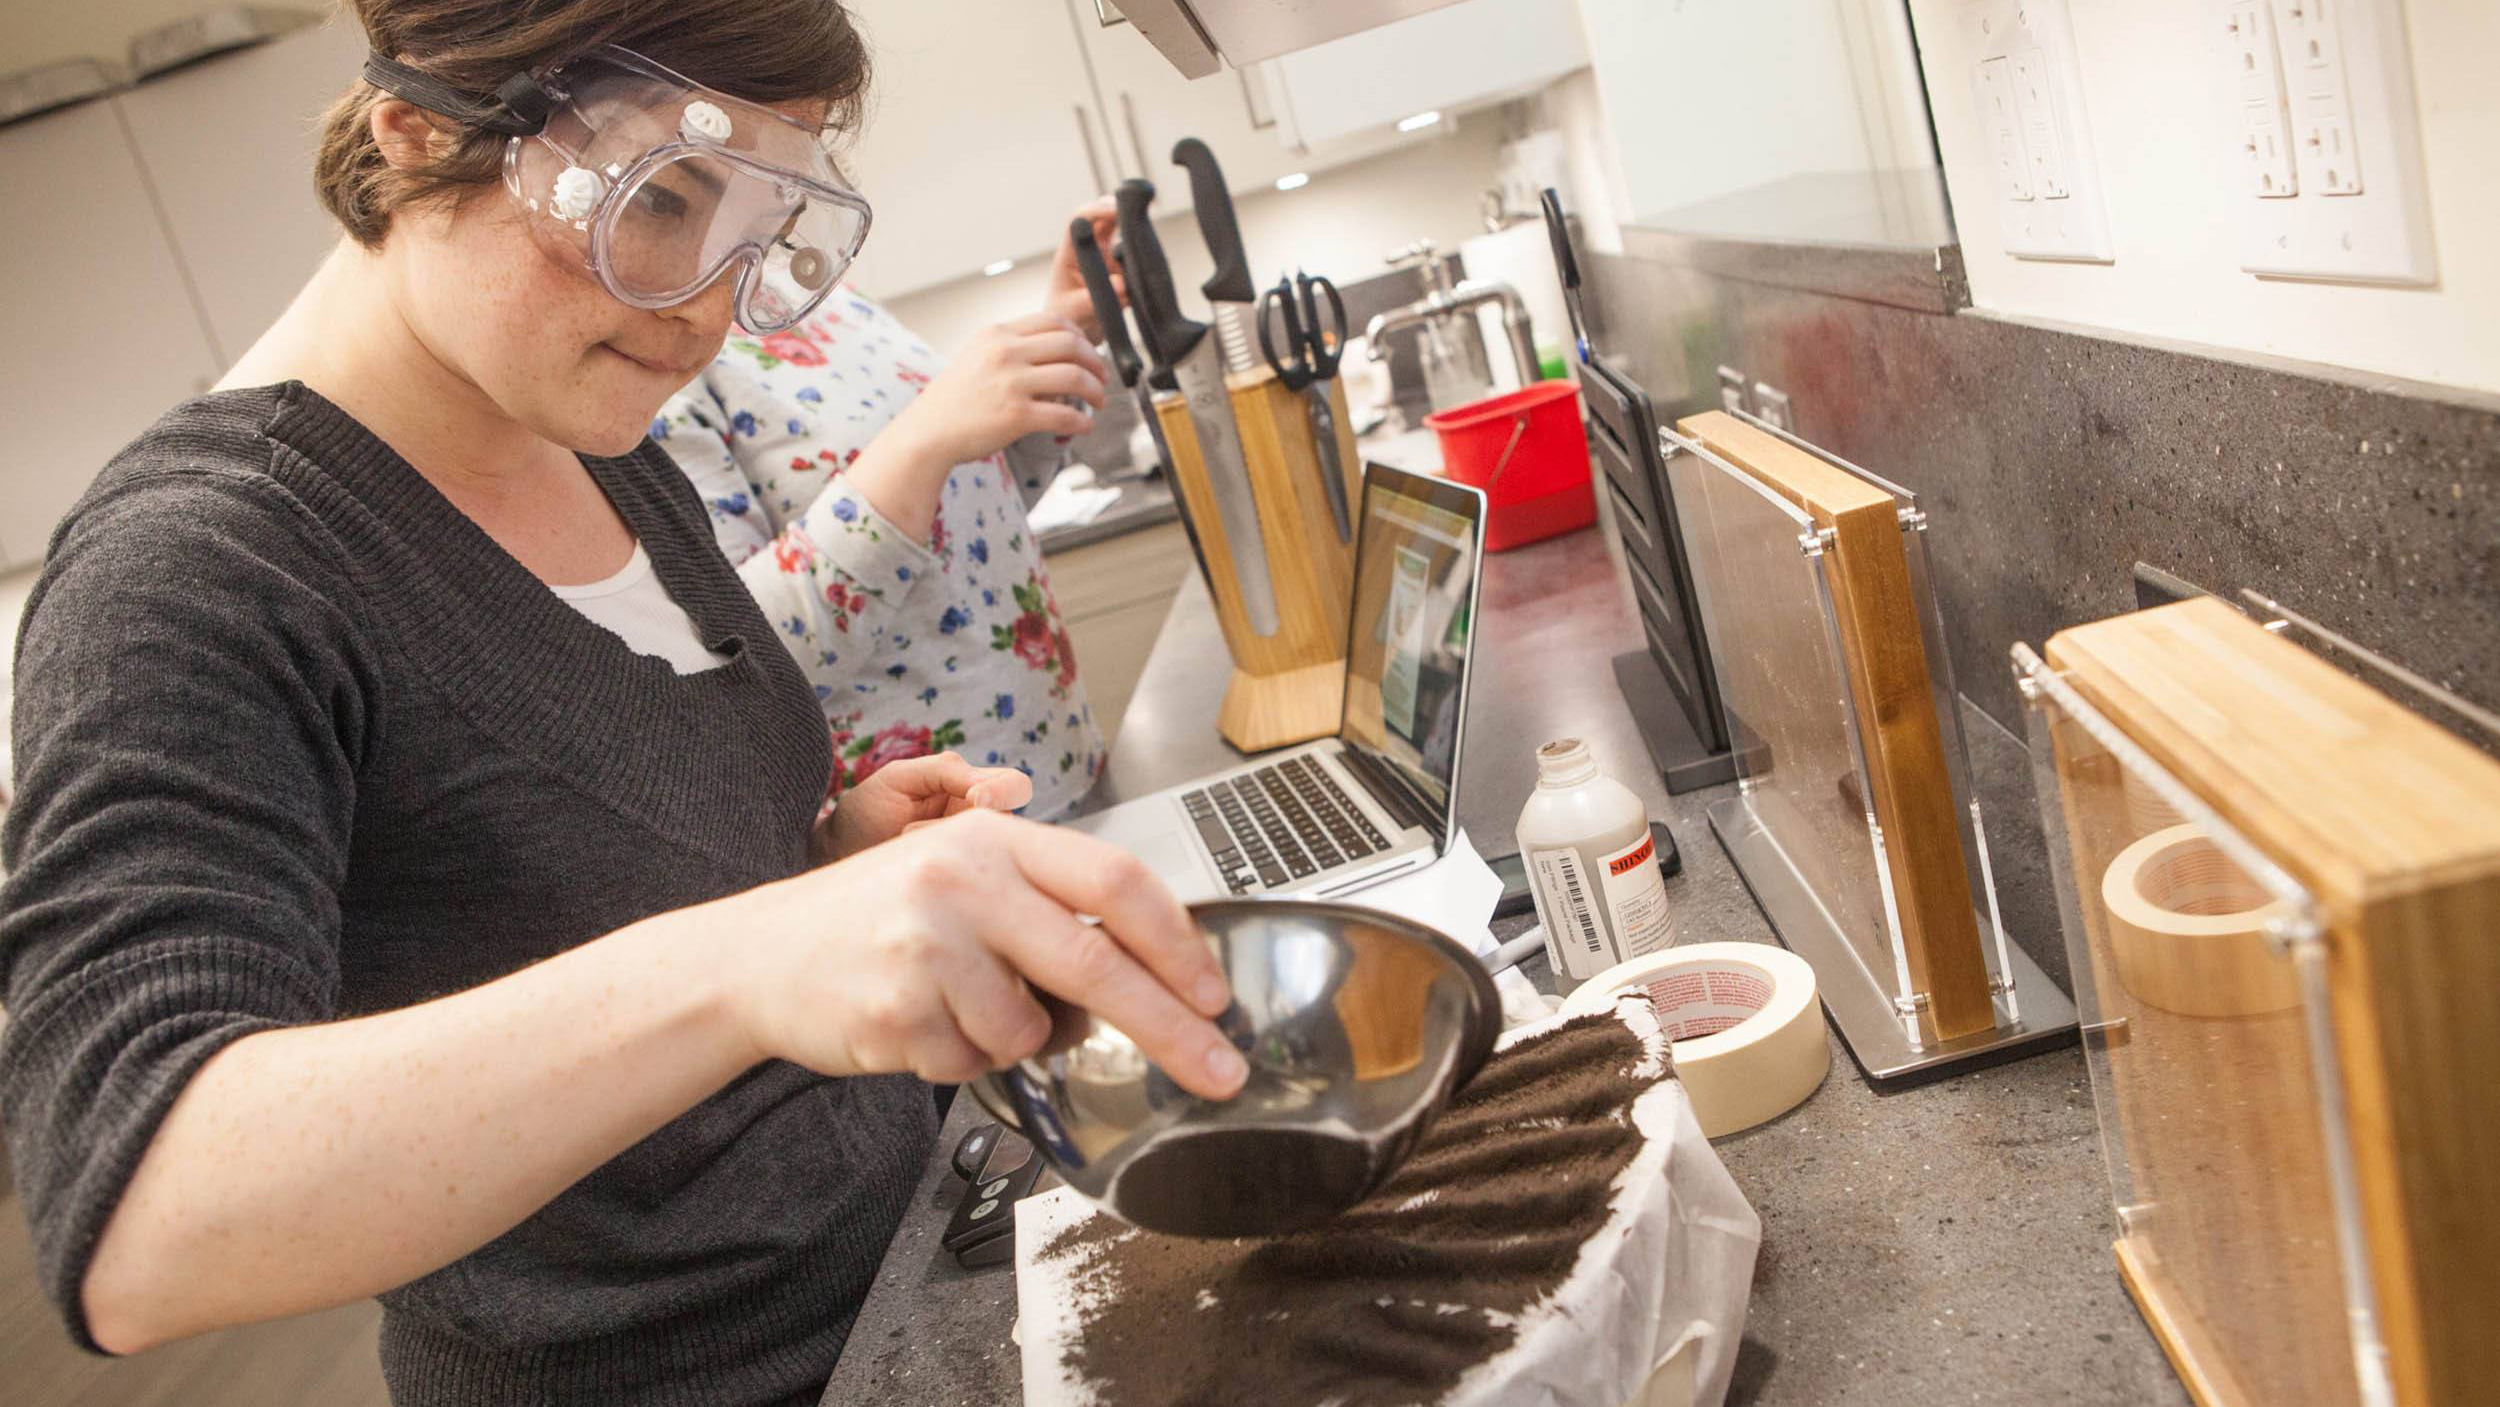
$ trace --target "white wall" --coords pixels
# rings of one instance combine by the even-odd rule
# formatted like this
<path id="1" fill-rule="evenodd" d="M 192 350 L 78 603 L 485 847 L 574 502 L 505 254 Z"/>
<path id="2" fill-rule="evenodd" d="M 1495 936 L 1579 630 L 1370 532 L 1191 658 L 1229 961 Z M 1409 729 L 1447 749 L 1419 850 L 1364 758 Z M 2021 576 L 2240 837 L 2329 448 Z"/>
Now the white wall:
<path id="1" fill-rule="evenodd" d="M 98 58 L 125 64 L 129 40 L 138 33 L 213 8 L 213 0 L 10 0 L 0 6 L 0 65 L 10 72 L 72 58 Z M 275 0 L 279 4 L 326 14 L 335 7 L 327 0 Z"/>
<path id="2" fill-rule="evenodd" d="M 1262 289 L 1295 266 L 1347 283 L 1385 271 L 1384 252 L 1425 237 L 1449 251 L 1482 229 L 1478 203 L 1482 191 L 1495 183 L 1501 126 L 1491 113 L 1459 120 L 1446 138 L 1425 141 L 1364 161 L 1312 174 L 1309 184 L 1294 191 L 1238 195 L 1234 203 L 1255 280 Z M 1048 264 L 1036 258 L 1001 276 L 967 278 L 895 299 L 889 308 L 933 346 L 949 352 L 982 326 L 1038 309 Z M 1213 269 L 1192 215 L 1182 214 L 1155 222 L 1185 308 L 1202 317 L 1196 287 Z"/>
<path id="3" fill-rule="evenodd" d="M 1920 93 L 1897 0 L 1579 0 L 1601 104 L 1619 144 L 1627 219 L 1655 215 L 1798 174 L 1926 166 L 1931 162 Z"/>
<path id="4" fill-rule="evenodd" d="M 2202 0 L 2100 0 L 2072 5 L 2084 107 L 2097 149 L 2116 262 L 2102 267 L 2016 260 L 2002 250 L 1957 0 L 1911 0 L 1974 304 L 1989 311 L 2168 337 L 2488 392 L 2500 391 L 2500 72 L 2500 4 L 2489 0 L 2412 0 L 2405 6 L 2440 280 L 2436 288 L 2402 289 L 2258 279 L 2240 269 L 2230 203 L 2241 188 L 2216 102 Z"/>
<path id="5" fill-rule="evenodd" d="M 1547 88 L 1536 105 L 1539 125 L 1550 126 L 1563 133 L 1567 186 L 1558 192 L 1567 211 L 1580 217 L 1583 249 L 1618 254 L 1622 251 L 1619 227 L 1631 215 L 1631 196 L 1618 145 L 1614 139 L 1593 69 L 1576 73 Z"/>

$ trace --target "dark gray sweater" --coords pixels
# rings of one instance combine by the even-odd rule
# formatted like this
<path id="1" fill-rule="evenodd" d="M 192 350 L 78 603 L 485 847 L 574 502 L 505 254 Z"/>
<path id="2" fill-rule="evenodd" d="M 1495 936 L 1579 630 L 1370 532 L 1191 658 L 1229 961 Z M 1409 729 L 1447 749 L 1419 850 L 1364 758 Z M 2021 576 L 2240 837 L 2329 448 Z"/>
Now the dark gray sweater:
<path id="1" fill-rule="evenodd" d="M 98 1236 L 163 1115 L 193 1072 L 224 1045 L 254 1032 L 401 1007 L 474 986 L 638 920 L 797 872 L 829 770 L 828 737 L 812 694 L 718 550 L 687 481 L 652 447 L 587 466 L 644 545 L 660 581 L 729 665 L 681 677 L 562 603 L 355 419 L 294 384 L 215 395 L 180 406 L 119 456 L 60 526 L 21 629 L 15 708 L 16 805 L 7 818 L 0 909 L 0 1106 L 46 1286 L 85 1345 L 78 1293 Z M 779 1402 L 824 1383 L 930 1149 L 935 1123 L 927 1086 L 906 1078 L 826 1080 L 776 1062 L 757 1068 L 585 1178 L 509 1234 L 384 1298 L 383 1364 L 398 1404 L 715 1404 Z"/>

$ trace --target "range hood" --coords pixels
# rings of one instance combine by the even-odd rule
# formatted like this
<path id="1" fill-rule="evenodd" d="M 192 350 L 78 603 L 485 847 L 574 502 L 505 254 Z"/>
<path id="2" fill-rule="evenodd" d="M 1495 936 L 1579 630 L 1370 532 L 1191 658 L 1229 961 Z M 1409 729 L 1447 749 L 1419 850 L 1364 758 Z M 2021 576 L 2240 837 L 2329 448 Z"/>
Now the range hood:
<path id="1" fill-rule="evenodd" d="M 1201 78 L 1212 74 L 1227 63 L 1238 68 L 1443 7 L 1457 0 L 1093 0 L 1097 16 L 1106 25 L 1128 20 L 1187 78 Z"/>

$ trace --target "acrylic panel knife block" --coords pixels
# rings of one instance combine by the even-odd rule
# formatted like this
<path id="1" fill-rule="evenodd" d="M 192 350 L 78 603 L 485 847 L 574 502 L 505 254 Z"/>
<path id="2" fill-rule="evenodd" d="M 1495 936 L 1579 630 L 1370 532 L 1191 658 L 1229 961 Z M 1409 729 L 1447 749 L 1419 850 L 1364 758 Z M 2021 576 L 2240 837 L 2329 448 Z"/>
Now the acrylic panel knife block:
<path id="1" fill-rule="evenodd" d="M 1155 408 L 1173 455 L 1175 485 L 1195 530 L 1206 578 L 1233 667 L 1216 723 L 1223 738 L 1247 754 L 1332 735 L 1340 726 L 1354 547 L 1337 539 L 1332 512 L 1316 477 L 1318 460 L 1304 392 L 1288 391 L 1270 368 L 1228 375 L 1227 386 L 1265 542 L 1268 570 L 1277 605 L 1278 629 L 1264 637 L 1254 631 L 1244 609 L 1230 549 L 1186 402 L 1177 395 L 1158 396 Z M 1341 380 L 1328 381 L 1351 520 L 1358 520 L 1362 499 L 1361 464 L 1352 437 Z"/>
<path id="2" fill-rule="evenodd" d="M 2118 1271 L 2200 1407 L 2435 1407 L 2490 1400 L 2500 1367 L 2500 763 L 2220 601 L 2207 597 L 2067 629 L 2038 653 L 2015 647 L 2016 680 L 2028 704 L 2034 773 L 2085 1032 L 2085 1054 L 2116 1210 Z"/>
<path id="3" fill-rule="evenodd" d="M 1906 491 L 1760 425 L 1710 411 L 1659 437 L 1716 663 L 1739 790 L 1708 808 L 1714 832 L 1782 941 L 1814 967 L 1824 1006 L 1870 1079 L 1892 1079 L 2071 1038 L 2073 1007 L 2004 933 L 1925 553 L 1926 518 Z"/>

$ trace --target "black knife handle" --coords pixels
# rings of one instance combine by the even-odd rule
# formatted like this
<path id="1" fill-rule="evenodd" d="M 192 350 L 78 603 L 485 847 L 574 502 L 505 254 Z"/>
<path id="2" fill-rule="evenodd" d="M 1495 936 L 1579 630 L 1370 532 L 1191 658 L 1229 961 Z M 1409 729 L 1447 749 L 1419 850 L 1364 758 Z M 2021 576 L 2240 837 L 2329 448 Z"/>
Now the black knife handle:
<path id="1" fill-rule="evenodd" d="M 1190 355 L 1209 328 L 1186 317 L 1180 310 L 1170 269 L 1148 211 L 1155 192 L 1151 183 L 1135 179 L 1123 182 L 1115 196 L 1129 288 L 1155 374 L 1159 376 Z"/>
<path id="2" fill-rule="evenodd" d="M 1580 271 L 1572 245 L 1565 216 L 1556 191 L 1549 187 L 1542 191 L 1540 199 L 1559 280 L 1566 290 L 1577 291 L 1582 283 Z"/>
<path id="3" fill-rule="evenodd" d="M 1176 143 L 1170 158 L 1189 172 L 1197 221 L 1214 265 L 1214 272 L 1201 286 L 1201 293 L 1211 302 L 1250 303 L 1257 299 L 1229 191 L 1214 153 L 1199 139 L 1190 136 Z"/>
<path id="4" fill-rule="evenodd" d="M 1091 221 L 1080 216 L 1071 221 L 1069 236 L 1114 371 L 1124 386 L 1135 387 L 1142 371 L 1139 355 L 1129 336 L 1125 312 L 1111 281 L 1103 253 L 1096 243 Z"/>

